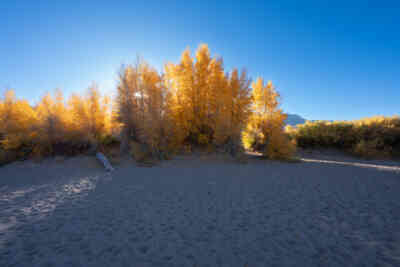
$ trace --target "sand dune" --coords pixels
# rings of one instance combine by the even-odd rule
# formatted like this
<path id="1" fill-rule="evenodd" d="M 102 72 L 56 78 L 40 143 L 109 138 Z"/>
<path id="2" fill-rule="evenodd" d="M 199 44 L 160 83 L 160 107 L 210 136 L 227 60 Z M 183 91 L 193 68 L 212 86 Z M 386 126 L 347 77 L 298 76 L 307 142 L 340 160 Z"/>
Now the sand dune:
<path id="1" fill-rule="evenodd" d="M 31 162 L 16 163 L 0 168 L 0 266 L 227 266 L 356 266 L 400 266 L 400 173 L 393 164 L 388 164 L 389 168 L 379 168 L 349 164 L 332 164 L 333 159 L 322 158 L 325 162 L 310 158 L 310 162 L 296 163 L 266 162 L 254 158 L 247 164 L 239 164 L 223 160 L 203 160 L 196 158 L 178 158 L 151 168 L 136 167 L 132 164 L 121 164 L 112 174 L 106 174 L 94 158 L 80 157 L 57 162 L 51 160 L 38 164 Z M 381 162 L 369 165 L 386 166 Z M 341 159 L 336 162 L 348 162 Z"/>

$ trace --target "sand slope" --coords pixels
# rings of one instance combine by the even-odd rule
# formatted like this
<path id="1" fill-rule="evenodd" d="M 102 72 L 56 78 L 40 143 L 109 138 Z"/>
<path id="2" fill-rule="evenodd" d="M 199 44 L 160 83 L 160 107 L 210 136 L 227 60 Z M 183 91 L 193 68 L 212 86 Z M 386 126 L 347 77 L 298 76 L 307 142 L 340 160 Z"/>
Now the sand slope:
<path id="1" fill-rule="evenodd" d="M 221 161 L 204 161 L 193 159 L 176 159 L 152 168 L 143 168 L 124 164 L 111 174 L 106 174 L 93 158 L 78 157 L 61 163 L 50 161 L 40 164 L 29 162 L 11 164 L 0 169 L 0 266 L 195 266 L 282 266 L 400 266 L 400 172 L 395 169 L 383 169 L 315 162 L 298 163 L 294 164 L 253 160 L 244 165 Z"/>

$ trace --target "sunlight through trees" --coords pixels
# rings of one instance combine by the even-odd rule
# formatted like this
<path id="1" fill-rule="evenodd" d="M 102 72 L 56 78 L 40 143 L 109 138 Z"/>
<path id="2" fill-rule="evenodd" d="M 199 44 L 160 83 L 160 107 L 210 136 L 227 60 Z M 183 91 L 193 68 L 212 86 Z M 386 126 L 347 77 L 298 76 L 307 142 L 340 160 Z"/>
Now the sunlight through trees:
<path id="1" fill-rule="evenodd" d="M 84 152 L 91 147 L 99 149 L 113 141 L 120 143 L 120 152 L 126 152 L 134 146 L 136 153 L 140 152 L 154 158 L 164 159 L 170 153 L 196 149 L 228 153 L 233 156 L 240 155 L 245 149 L 261 152 L 264 156 L 274 159 L 284 159 L 292 157 L 296 148 L 295 142 L 304 147 L 319 145 L 349 149 L 359 154 L 373 154 L 380 149 L 391 156 L 398 145 L 399 118 L 376 118 L 347 123 L 343 122 L 327 123 L 317 122 L 284 129 L 285 121 L 287 117 L 280 107 L 281 98 L 271 81 L 265 82 L 261 77 L 252 83 L 245 70 L 241 71 L 235 68 L 229 72 L 225 70 L 222 58 L 212 56 L 207 45 L 201 44 L 193 56 L 189 50 L 183 51 L 179 63 L 167 63 L 162 74 L 143 60 L 139 59 L 133 64 L 122 66 L 119 72 L 116 99 L 101 95 L 96 84 L 92 84 L 83 95 L 73 94 L 65 100 L 61 91 L 57 90 L 52 94 L 45 94 L 37 104 L 31 105 L 28 101 L 17 98 L 12 90 L 7 91 L 0 100 L 0 156 L 4 158 L 5 152 L 11 152 L 12 158 L 25 158 L 31 156 L 43 156 L 59 154 L 71 155 Z"/>

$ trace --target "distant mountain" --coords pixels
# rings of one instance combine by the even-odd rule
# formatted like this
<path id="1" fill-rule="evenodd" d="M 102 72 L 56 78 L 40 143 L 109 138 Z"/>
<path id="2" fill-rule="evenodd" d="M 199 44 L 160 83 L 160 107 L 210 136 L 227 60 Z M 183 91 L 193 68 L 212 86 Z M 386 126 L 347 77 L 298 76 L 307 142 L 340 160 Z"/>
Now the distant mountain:
<path id="1" fill-rule="evenodd" d="M 302 124 L 306 122 L 306 119 L 305 119 L 299 115 L 295 114 L 287 114 L 288 118 L 287 116 L 286 122 L 285 120 L 286 125 L 296 126 L 298 124 Z"/>

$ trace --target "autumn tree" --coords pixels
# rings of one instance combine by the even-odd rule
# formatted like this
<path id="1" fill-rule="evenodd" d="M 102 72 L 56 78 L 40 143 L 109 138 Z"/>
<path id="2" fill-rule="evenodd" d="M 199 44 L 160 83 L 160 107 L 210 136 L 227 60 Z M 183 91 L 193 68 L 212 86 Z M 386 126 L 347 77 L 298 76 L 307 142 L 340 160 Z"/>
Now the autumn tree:
<path id="1" fill-rule="evenodd" d="M 167 141 L 169 134 L 167 130 L 166 107 L 166 94 L 161 74 L 160 76 L 157 71 L 146 64 L 142 67 L 141 76 L 141 86 L 143 89 L 143 95 L 140 97 L 143 99 L 144 111 L 143 121 L 141 125 L 142 131 L 142 142 L 143 142 L 149 145 L 153 152 L 158 153 L 159 150 L 167 150 Z"/>
<path id="2" fill-rule="evenodd" d="M 117 88 L 116 109 L 116 118 L 118 122 L 122 124 L 121 139 L 121 151 L 125 151 L 128 147 L 129 138 L 130 139 L 138 140 L 138 133 L 139 129 L 138 125 L 138 116 L 139 110 L 137 98 L 138 98 L 138 81 L 139 77 L 138 68 L 128 65 L 121 68 L 119 75 L 119 83 Z"/>
<path id="3" fill-rule="evenodd" d="M 168 135 L 165 130 L 166 125 L 165 121 L 166 95 L 162 78 L 160 74 L 146 63 L 142 61 L 138 60 L 136 64 L 123 67 L 121 71 L 116 104 L 117 112 L 117 119 L 122 125 L 122 139 L 121 150 L 126 149 L 128 141 L 131 140 L 142 144 L 146 144 L 154 153 L 166 146 L 166 139 Z"/>
<path id="4" fill-rule="evenodd" d="M 72 119 L 70 127 L 70 130 L 81 137 L 82 140 L 89 142 L 90 136 L 90 130 L 88 112 L 88 106 L 85 98 L 77 94 L 72 94 L 68 100 L 68 108 Z"/>
<path id="5" fill-rule="evenodd" d="M 87 90 L 86 95 L 82 97 L 82 96 L 75 94 L 71 96 L 68 102 L 68 106 L 69 112 L 73 119 L 71 122 L 70 129 L 81 136 L 81 139 L 85 139 L 87 141 L 98 144 L 106 136 L 110 133 L 110 119 L 111 121 L 110 101 L 107 96 L 101 96 L 96 84 L 92 84 Z"/>
<path id="6" fill-rule="evenodd" d="M 216 116 L 215 139 L 217 144 L 225 144 L 229 152 L 233 154 L 239 152 L 241 145 L 241 134 L 246 125 L 249 116 L 251 112 L 250 80 L 244 70 L 240 75 L 237 69 L 234 69 L 230 75 L 226 77 L 225 86 L 221 86 L 218 95 L 217 93 L 218 108 L 216 111 Z"/>
<path id="7" fill-rule="evenodd" d="M 36 114 L 34 110 L 26 100 L 20 100 L 15 97 L 14 91 L 10 90 L 5 92 L 4 97 L 0 101 L 0 131 L 1 139 L 0 137 L 1 146 L 5 149 L 18 149 L 23 145 L 29 144 L 35 136 L 34 126 L 36 121 Z"/>
<path id="8" fill-rule="evenodd" d="M 289 140 L 284 131 L 284 122 L 287 117 L 279 107 L 279 100 L 280 96 L 270 81 L 265 86 L 262 78 L 258 78 L 252 85 L 253 90 L 252 95 L 253 111 L 243 135 L 243 142 L 246 148 L 262 152 L 266 156 L 270 158 L 286 158 L 291 157 L 294 152 L 294 145 Z"/>
<path id="9" fill-rule="evenodd" d="M 170 95 L 168 99 L 169 115 L 174 122 L 176 128 L 175 132 L 176 140 L 173 142 L 178 145 L 189 137 L 193 137 L 196 132 L 197 134 L 196 116 L 198 113 L 199 108 L 197 105 L 198 96 L 196 96 L 194 73 L 194 65 L 193 60 L 190 55 L 190 51 L 186 50 L 182 55 L 180 63 L 176 65 L 171 63 L 167 64 L 165 68 L 166 78 L 167 79 L 166 84 L 168 87 Z"/>
<path id="10" fill-rule="evenodd" d="M 244 71 L 240 78 L 236 69 L 232 74 L 231 79 L 224 71 L 222 58 L 212 58 L 207 45 L 200 45 L 193 59 L 190 55 L 190 51 L 186 49 L 183 53 L 179 64 L 167 64 L 165 68 L 166 76 L 166 85 L 169 95 L 168 99 L 169 115 L 176 127 L 177 143 L 198 146 L 211 145 L 215 147 L 223 146 L 232 141 L 239 143 L 241 130 L 245 124 L 248 114 L 250 101 L 248 80 Z"/>
<path id="11" fill-rule="evenodd" d="M 38 121 L 36 125 L 36 130 L 38 134 L 37 141 L 40 145 L 40 154 L 45 154 L 50 153 L 51 155 L 54 151 L 54 146 L 58 144 L 65 143 L 70 137 L 68 127 L 71 121 L 71 117 L 65 104 L 63 95 L 60 90 L 56 90 L 53 97 L 49 92 L 44 96 L 43 96 L 36 108 L 37 115 Z"/>

